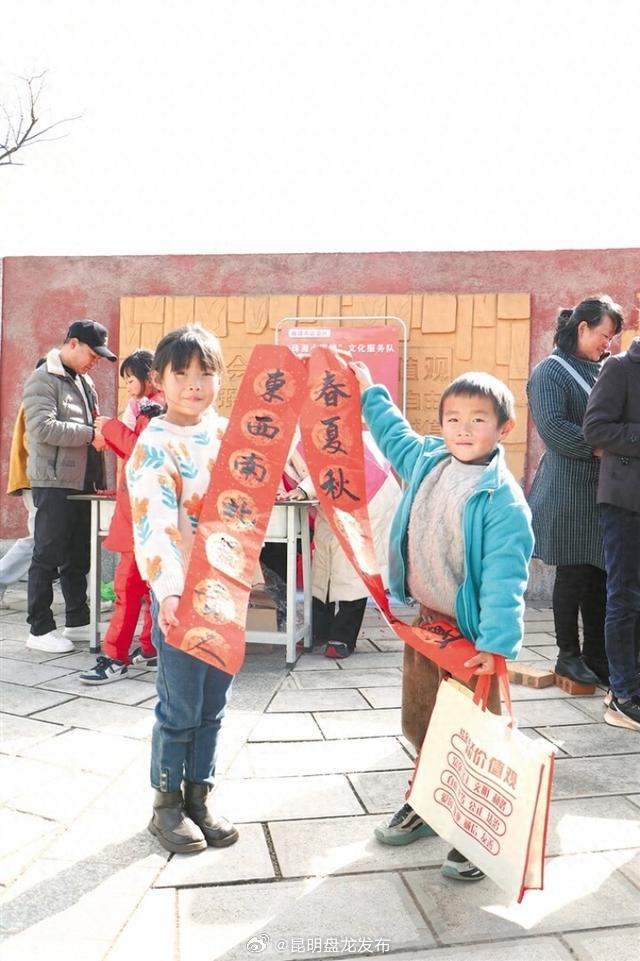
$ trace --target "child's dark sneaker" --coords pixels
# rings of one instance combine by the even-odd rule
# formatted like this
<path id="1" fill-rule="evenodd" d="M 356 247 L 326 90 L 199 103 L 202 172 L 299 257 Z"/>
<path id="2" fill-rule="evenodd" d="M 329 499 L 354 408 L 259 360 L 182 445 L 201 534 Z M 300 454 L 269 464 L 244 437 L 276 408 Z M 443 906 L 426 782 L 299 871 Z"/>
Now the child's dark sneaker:
<path id="1" fill-rule="evenodd" d="M 487 876 L 463 855 L 455 849 L 451 849 L 447 854 L 447 858 L 443 864 L 440 872 L 446 877 L 463 881 L 478 881 L 483 879 Z"/>
<path id="2" fill-rule="evenodd" d="M 640 697 L 635 696 L 627 700 L 622 700 L 612 696 L 604 716 L 604 720 L 608 725 L 634 730 L 640 731 Z"/>
<path id="3" fill-rule="evenodd" d="M 99 685 L 113 682 L 124 678 L 127 674 L 127 665 L 114 659 L 109 658 L 103 655 L 99 655 L 94 668 L 79 675 L 79 678 L 82 683 L 88 685 Z"/>
<path id="4" fill-rule="evenodd" d="M 378 841 L 384 844 L 395 846 L 407 845 L 419 839 L 434 836 L 435 832 L 412 808 L 409 803 L 405 803 L 401 808 L 375 828 L 374 834 Z"/>
<path id="5" fill-rule="evenodd" d="M 344 659 L 348 657 L 353 653 L 353 649 L 349 648 L 347 644 L 342 642 L 332 642 L 327 643 L 324 652 L 324 656 L 333 659 Z"/>
<path id="6" fill-rule="evenodd" d="M 157 653 L 149 654 L 144 654 L 140 646 L 131 651 L 130 660 L 131 666 L 136 668 L 157 670 Z"/>

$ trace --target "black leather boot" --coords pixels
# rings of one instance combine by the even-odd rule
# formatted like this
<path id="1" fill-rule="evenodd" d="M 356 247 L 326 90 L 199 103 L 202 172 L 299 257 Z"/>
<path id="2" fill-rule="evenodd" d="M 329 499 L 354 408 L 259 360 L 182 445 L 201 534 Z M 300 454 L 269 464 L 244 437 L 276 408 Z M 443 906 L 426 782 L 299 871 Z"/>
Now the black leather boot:
<path id="1" fill-rule="evenodd" d="M 599 680 L 600 686 L 608 687 L 610 682 L 609 679 L 609 669 L 607 659 L 603 660 L 599 658 L 591 657 L 583 655 L 583 661 L 587 668 L 593 672 Z"/>
<path id="2" fill-rule="evenodd" d="M 173 853 L 192 853 L 204 850 L 208 846 L 203 833 L 197 825 L 185 814 L 182 794 L 180 791 L 174 792 L 166 792 L 154 791 L 153 815 L 148 827 L 149 832 L 156 837 L 164 848 Z"/>
<path id="3" fill-rule="evenodd" d="M 555 668 L 555 672 L 559 675 L 567 678 L 579 684 L 586 685 L 598 685 L 601 683 L 599 679 L 587 666 L 580 655 L 560 652 Z"/>
<path id="4" fill-rule="evenodd" d="M 211 789 L 210 785 L 185 781 L 184 787 L 185 809 L 188 816 L 202 832 L 209 846 L 218 847 L 230 846 L 238 840 L 239 834 L 234 825 L 224 817 L 214 817 L 207 807 L 207 800 Z"/>

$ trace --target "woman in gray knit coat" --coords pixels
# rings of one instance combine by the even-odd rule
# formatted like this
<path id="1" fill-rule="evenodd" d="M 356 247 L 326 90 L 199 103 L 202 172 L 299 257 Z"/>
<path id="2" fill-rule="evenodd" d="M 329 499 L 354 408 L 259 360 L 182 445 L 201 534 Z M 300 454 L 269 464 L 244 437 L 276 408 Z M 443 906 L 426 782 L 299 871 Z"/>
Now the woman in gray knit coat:
<path id="1" fill-rule="evenodd" d="M 606 603 L 606 575 L 596 502 L 600 452 L 585 442 L 582 426 L 589 393 L 596 380 L 612 339 L 621 330 L 623 319 L 619 306 L 606 296 L 585 299 L 572 309 L 561 310 L 557 320 L 553 352 L 533 369 L 527 388 L 530 409 L 537 428 L 546 448 L 533 481 L 529 497 L 536 543 L 534 555 L 557 568 L 553 596 L 553 610 L 558 653 L 556 673 L 582 684 L 608 683 L 608 670 L 604 642 L 604 623 Z M 583 644 L 581 653 L 578 630 L 578 613 L 582 616 Z"/>

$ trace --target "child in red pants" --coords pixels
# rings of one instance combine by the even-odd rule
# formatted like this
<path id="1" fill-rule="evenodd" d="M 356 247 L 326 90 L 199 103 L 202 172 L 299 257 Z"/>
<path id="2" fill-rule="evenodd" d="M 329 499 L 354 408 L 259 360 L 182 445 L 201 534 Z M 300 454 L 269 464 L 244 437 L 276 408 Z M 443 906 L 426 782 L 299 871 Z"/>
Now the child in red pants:
<path id="1" fill-rule="evenodd" d="M 131 512 L 126 480 L 126 472 L 122 470 L 118 487 L 115 512 L 104 544 L 108 550 L 119 552 L 121 556 L 114 575 L 115 607 L 107 632 L 102 641 L 102 653 L 97 659 L 95 667 L 80 674 L 80 680 L 86 685 L 101 685 L 122 679 L 127 676 L 128 664 L 142 668 L 157 669 L 156 652 L 151 639 L 152 626 L 148 585 L 141 577 L 135 560 Z M 148 400 L 149 393 L 140 395 L 140 410 L 133 430 L 116 418 L 99 417 L 94 425 L 103 436 L 109 449 L 113 450 L 126 463 L 142 430 L 147 426 L 151 417 L 163 412 L 163 407 Z M 142 606 L 144 613 L 139 647 L 129 653 Z M 150 378 L 151 351 L 138 351 L 122 363 L 121 371 L 127 371 L 127 362 L 142 354 L 148 354 L 149 362 L 145 377 Z M 144 371 L 140 370 L 137 375 L 138 380 Z M 154 392 L 154 401 L 159 396 Z"/>

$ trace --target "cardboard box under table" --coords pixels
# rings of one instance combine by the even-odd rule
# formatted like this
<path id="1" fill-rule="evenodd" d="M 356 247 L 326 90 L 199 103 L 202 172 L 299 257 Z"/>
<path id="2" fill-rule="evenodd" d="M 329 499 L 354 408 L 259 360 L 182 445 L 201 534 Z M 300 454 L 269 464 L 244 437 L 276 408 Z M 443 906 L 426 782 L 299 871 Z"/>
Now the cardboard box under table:
<path id="1" fill-rule="evenodd" d="M 296 643 L 302 640 L 305 647 L 311 648 L 311 562 L 309 524 L 309 510 L 317 501 L 299 501 L 274 505 L 264 542 L 286 543 L 287 548 L 286 611 L 286 626 L 284 631 L 278 631 L 275 604 L 270 596 L 263 597 L 264 605 L 256 595 L 248 614 L 246 643 L 280 645 L 285 646 L 287 665 L 296 661 Z M 90 494 L 69 495 L 73 498 L 91 501 L 91 537 L 88 588 L 90 612 L 90 651 L 95 652 L 100 650 L 100 636 L 108 624 L 99 624 L 101 573 L 101 542 L 107 535 L 115 507 L 115 497 L 110 495 Z M 297 624 L 297 538 L 301 539 L 303 588 L 302 623 Z"/>

